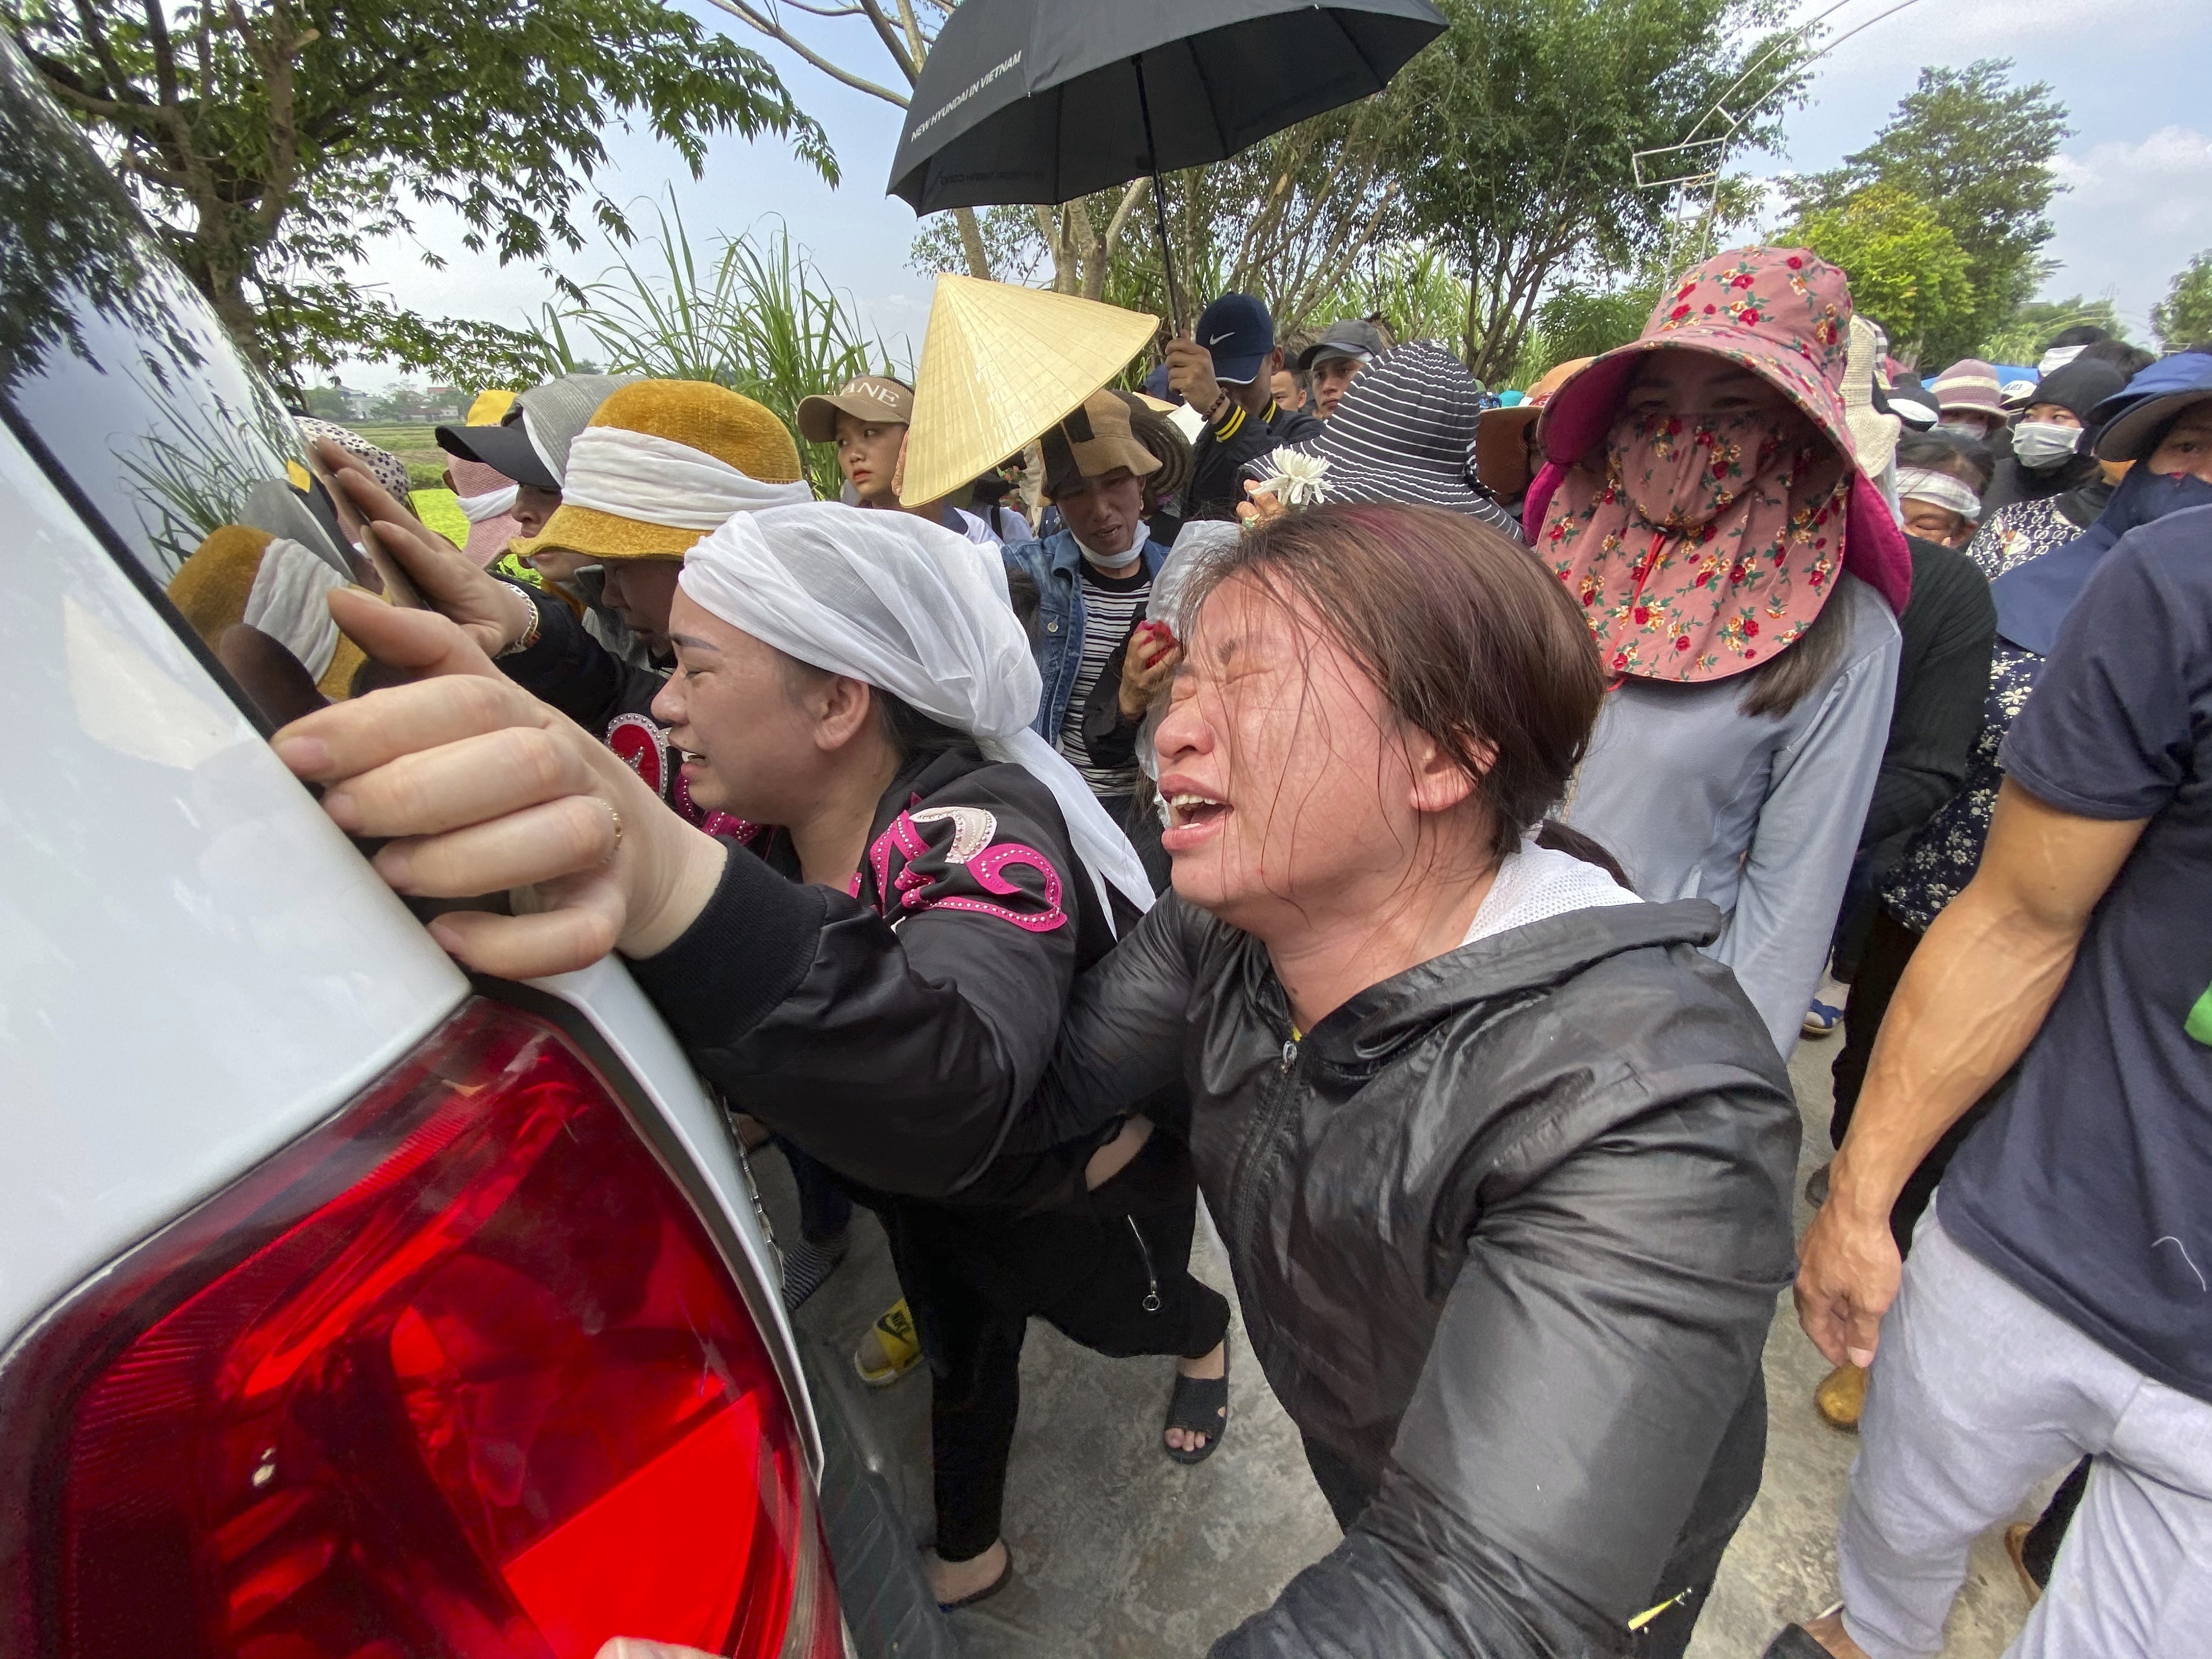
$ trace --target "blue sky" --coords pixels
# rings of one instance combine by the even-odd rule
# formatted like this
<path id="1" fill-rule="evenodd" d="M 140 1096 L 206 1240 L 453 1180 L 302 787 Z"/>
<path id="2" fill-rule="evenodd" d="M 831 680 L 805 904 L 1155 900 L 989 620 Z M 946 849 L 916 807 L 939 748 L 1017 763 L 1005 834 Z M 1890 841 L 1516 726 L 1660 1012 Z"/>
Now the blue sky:
<path id="1" fill-rule="evenodd" d="M 2054 166 L 2070 189 L 2053 204 L 2056 235 L 2047 252 L 2061 264 L 2045 293 L 2112 294 L 2137 339 L 2147 337 L 2148 313 L 2177 269 L 2212 241 L 2212 6 L 2204 0 L 1923 0 L 1841 45 L 1821 65 L 1807 107 L 1790 112 L 1781 150 L 1743 163 L 1758 173 L 1820 169 L 1863 145 L 1912 86 L 1922 64 L 1963 65 L 1978 56 L 2013 57 L 2019 80 L 2048 80 L 2069 109 L 2074 130 Z M 671 149 L 642 135 L 611 131 L 603 187 L 619 200 L 643 203 L 672 190 L 694 237 L 738 232 L 779 216 L 892 344 L 921 342 L 932 281 L 906 264 L 917 222 L 906 205 L 881 193 L 900 122 L 892 106 L 839 85 L 701 0 L 678 0 L 768 53 L 802 106 L 826 126 L 843 167 L 844 183 L 833 190 L 775 143 L 717 142 L 701 179 L 693 180 Z M 531 266 L 496 267 L 461 250 L 453 222 L 425 214 L 418 227 L 422 243 L 450 257 L 446 270 L 427 269 L 407 243 L 386 244 L 362 275 L 422 311 L 520 323 L 548 295 L 544 279 Z M 869 77 L 890 82 L 896 74 L 862 22 L 817 22 L 811 39 Z M 597 245 L 561 263 L 569 275 L 587 280 L 609 262 Z M 1835 20 L 1843 26 L 1878 15 L 1893 0 L 1853 0 Z M 352 385 L 380 385 L 390 371 L 360 368 L 346 377 Z"/>

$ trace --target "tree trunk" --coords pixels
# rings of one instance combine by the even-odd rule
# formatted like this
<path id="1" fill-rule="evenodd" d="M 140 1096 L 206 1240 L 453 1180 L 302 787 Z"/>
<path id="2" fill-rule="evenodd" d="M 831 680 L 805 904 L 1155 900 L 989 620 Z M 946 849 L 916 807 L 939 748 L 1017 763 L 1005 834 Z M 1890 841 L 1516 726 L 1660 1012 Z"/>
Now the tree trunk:
<path id="1" fill-rule="evenodd" d="M 1470 249 L 1468 259 L 1468 307 L 1462 340 L 1462 359 L 1470 366 L 1470 372 L 1480 375 L 1480 371 L 1473 367 L 1478 360 L 1481 287 L 1474 258 Z"/>
<path id="2" fill-rule="evenodd" d="M 963 207 L 955 210 L 955 217 L 963 250 L 969 268 L 969 274 L 980 280 L 993 280 L 988 252 L 982 240 L 978 221 L 972 208 Z"/>
<path id="3" fill-rule="evenodd" d="M 204 252 L 187 263 L 187 274 L 199 288 L 244 356 L 256 366 L 268 370 L 271 366 L 259 331 L 258 313 L 245 295 L 242 270 L 227 263 L 220 265 Z M 203 224 L 198 240 L 204 250 L 209 228 Z"/>

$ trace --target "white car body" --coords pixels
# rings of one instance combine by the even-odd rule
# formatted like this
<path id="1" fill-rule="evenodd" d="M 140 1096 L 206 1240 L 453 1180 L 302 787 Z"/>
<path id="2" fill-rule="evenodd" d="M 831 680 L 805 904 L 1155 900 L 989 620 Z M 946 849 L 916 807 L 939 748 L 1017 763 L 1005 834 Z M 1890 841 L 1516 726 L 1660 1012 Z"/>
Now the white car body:
<path id="1" fill-rule="evenodd" d="M 9 850 L 0 866 L 0 1144 L 7 1147 L 7 1201 L 0 1206 L 0 1350 L 111 1259 L 333 1114 L 436 1028 L 471 987 L 85 527 L 13 436 L 0 432 L 0 521 L 12 526 L 10 598 L 0 617 L 18 741 L 0 753 L 0 807 Z M 623 969 L 605 963 L 543 985 L 580 1012 L 618 1054 L 707 1185 L 753 1284 L 780 1282 L 748 1175 L 682 1053 Z M 780 1301 L 758 1301 L 817 1468 L 820 1441 Z"/>

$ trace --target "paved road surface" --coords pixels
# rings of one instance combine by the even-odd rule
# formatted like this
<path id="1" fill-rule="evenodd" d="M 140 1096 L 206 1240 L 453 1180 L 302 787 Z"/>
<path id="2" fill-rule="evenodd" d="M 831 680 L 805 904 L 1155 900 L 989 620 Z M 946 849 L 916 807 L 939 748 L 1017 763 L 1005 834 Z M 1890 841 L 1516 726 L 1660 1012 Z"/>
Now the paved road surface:
<path id="1" fill-rule="evenodd" d="M 1295 1432 L 1264 1388 L 1239 1324 L 1232 1333 L 1232 1428 L 1220 1452 L 1193 1469 L 1172 1465 L 1158 1449 L 1172 1362 L 1103 1359 L 1033 1322 L 1024 1358 L 1022 1414 L 1009 1483 L 1007 1529 L 1018 1571 L 1016 1583 L 990 1602 L 953 1616 L 965 1652 L 976 1659 L 1146 1659 L 1202 1655 L 1211 1640 L 1271 1601 L 1284 1583 L 1334 1545 L 1338 1532 L 1307 1471 Z M 1821 1610 L 1835 1595 L 1832 1535 L 1856 1441 L 1825 1427 L 1809 1402 L 1826 1365 L 1798 1329 L 1786 1295 L 1779 1301 L 1765 1355 L 1771 1416 L 1765 1486 L 1729 1553 L 1691 1651 L 1692 1659 L 1756 1659 L 1783 1620 Z M 852 1344 L 896 1293 L 880 1231 L 863 1212 L 851 1257 L 801 1312 L 800 1333 L 844 1364 Z M 1997 1534 L 1981 1540 L 1951 1623 L 1947 1659 L 1996 1659 L 2025 1617 L 2026 1606 Z M 902 1503 L 919 1542 L 928 1537 L 927 1380 L 921 1371 L 866 1399 L 874 1430 L 903 1480 Z M 1802 1044 L 1792 1066 L 1808 1128 L 1800 1182 L 1826 1156 L 1832 1039 Z M 795 1237 L 795 1200 L 780 1156 L 766 1151 L 755 1165 L 778 1230 Z M 1227 1291 L 1226 1265 L 1203 1223 L 1197 1272 Z"/>

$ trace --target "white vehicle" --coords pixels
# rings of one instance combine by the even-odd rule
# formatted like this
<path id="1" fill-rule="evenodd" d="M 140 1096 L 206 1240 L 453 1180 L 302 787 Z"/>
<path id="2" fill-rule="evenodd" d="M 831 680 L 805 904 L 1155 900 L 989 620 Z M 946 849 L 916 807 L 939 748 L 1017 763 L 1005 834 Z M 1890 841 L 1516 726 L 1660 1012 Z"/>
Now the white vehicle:
<path id="1" fill-rule="evenodd" d="M 830 1395 L 813 1392 L 777 1294 L 777 1266 L 740 1153 L 673 1040 L 618 964 L 531 988 L 465 978 L 266 748 L 270 720 L 165 597 L 178 567 L 211 534 L 236 525 L 298 540 L 343 574 L 355 571 L 289 419 L 143 228 L 91 150 L 0 40 L 0 632 L 12 742 L 0 772 L 0 1652 L 15 1659 L 586 1659 L 618 1633 L 754 1659 L 951 1652 L 907 1535 Z"/>

